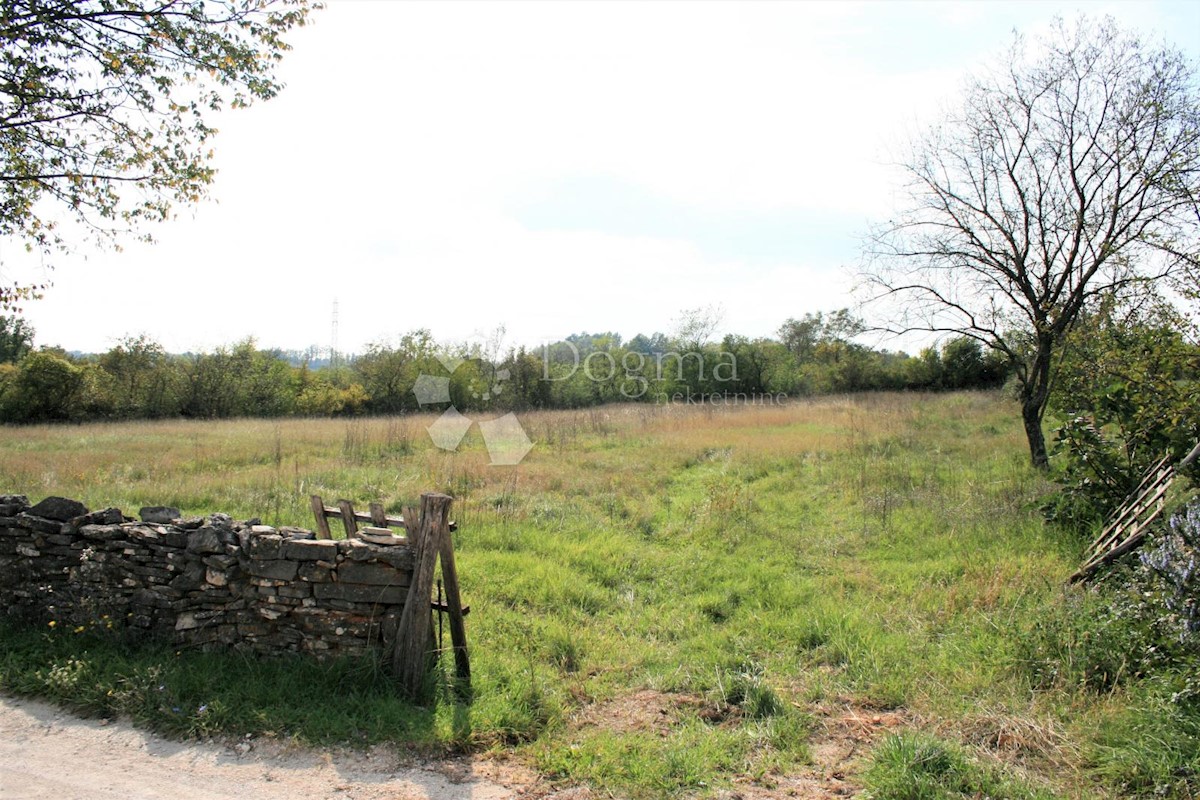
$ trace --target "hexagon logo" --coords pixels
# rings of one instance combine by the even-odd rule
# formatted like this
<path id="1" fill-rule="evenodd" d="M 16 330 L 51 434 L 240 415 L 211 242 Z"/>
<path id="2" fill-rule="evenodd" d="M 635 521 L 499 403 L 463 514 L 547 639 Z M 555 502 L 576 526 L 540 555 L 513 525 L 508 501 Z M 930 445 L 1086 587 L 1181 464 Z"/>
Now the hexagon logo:
<path id="1" fill-rule="evenodd" d="M 492 465 L 517 465 L 534 446 L 515 414 L 509 412 L 498 418 L 478 422 Z M 427 427 L 432 443 L 441 450 L 452 451 L 457 449 L 475 421 L 460 412 L 451 404 L 441 416 Z M 431 405 L 447 404 L 453 402 L 449 391 L 450 377 L 433 376 L 422 373 L 414 384 L 413 391 L 421 408 Z M 472 396 L 485 402 L 497 396 L 510 376 L 508 370 L 496 370 L 493 382 L 483 386 L 472 385 Z M 455 354 L 441 355 L 437 358 L 451 376 L 467 359 L 480 357 L 480 349 L 478 344 L 469 349 L 465 358 Z"/>

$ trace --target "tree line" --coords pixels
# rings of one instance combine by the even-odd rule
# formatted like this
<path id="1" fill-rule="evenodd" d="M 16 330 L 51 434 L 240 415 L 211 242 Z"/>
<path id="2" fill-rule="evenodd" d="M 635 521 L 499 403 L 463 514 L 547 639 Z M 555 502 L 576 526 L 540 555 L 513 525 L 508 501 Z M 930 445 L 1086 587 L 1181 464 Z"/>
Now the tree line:
<path id="1" fill-rule="evenodd" d="M 0 317 L 0 423 L 28 423 L 100 420 L 393 414 L 442 409 L 448 403 L 465 412 L 589 407 L 610 402 L 746 402 L 870 390 L 942 390 L 998 386 L 1007 378 L 1004 364 L 967 337 L 952 338 L 915 356 L 870 347 L 854 340 L 863 328 L 846 310 L 788 320 L 774 337 L 725 336 L 722 340 L 704 341 L 681 334 L 639 335 L 625 342 L 618 333 L 579 333 L 539 347 L 500 347 L 498 335 L 487 345 L 440 344 L 427 329 L 410 332 L 393 341 L 370 344 L 363 353 L 329 364 L 298 354 L 262 348 L 251 338 L 204 353 L 171 354 L 149 336 L 127 337 L 103 354 L 77 355 L 56 347 L 36 347 L 33 330 L 20 317 Z M 415 389 L 421 376 L 438 379 L 446 394 L 423 395 Z"/>

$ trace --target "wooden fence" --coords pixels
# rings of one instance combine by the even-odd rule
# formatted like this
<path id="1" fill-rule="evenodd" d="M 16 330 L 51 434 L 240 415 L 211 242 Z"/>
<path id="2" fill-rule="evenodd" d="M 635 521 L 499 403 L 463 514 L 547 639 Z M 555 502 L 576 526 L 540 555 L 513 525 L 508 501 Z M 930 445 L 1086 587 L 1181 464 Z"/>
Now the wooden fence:
<path id="1" fill-rule="evenodd" d="M 426 688 L 429 668 L 437 653 L 433 643 L 431 611 L 448 616 L 458 689 L 466 691 L 470 683 L 470 666 L 465 627 L 465 617 L 469 610 L 462 603 L 451 533 L 458 528 L 449 518 L 453 498 L 445 494 L 427 493 L 422 495 L 420 509 L 406 508 L 403 516 L 390 516 L 385 513 L 382 504 L 371 502 L 368 513 L 356 512 L 349 500 L 339 500 L 337 506 L 326 506 L 321 496 L 313 495 L 311 501 L 319 538 L 331 539 L 328 518 L 342 519 L 347 538 L 360 537 L 368 541 L 379 541 L 379 537 L 395 537 L 391 528 L 406 530 L 405 540 L 413 555 L 413 573 L 408 595 L 394 639 L 391 656 L 392 669 L 403 691 L 412 698 L 420 698 Z M 437 602 L 432 597 L 435 571 L 439 558 L 441 563 L 441 579 Z M 365 529 L 359 530 L 358 522 L 370 523 Z"/>
<path id="2" fill-rule="evenodd" d="M 1152 525 L 1165 508 L 1166 495 L 1179 470 L 1189 465 L 1200 456 L 1200 443 L 1177 465 L 1172 465 L 1168 456 L 1156 463 L 1145 475 L 1139 485 L 1109 517 L 1101 533 L 1089 546 L 1084 564 L 1068 579 L 1071 583 L 1088 580 L 1103 566 L 1132 551 L 1142 544 Z"/>

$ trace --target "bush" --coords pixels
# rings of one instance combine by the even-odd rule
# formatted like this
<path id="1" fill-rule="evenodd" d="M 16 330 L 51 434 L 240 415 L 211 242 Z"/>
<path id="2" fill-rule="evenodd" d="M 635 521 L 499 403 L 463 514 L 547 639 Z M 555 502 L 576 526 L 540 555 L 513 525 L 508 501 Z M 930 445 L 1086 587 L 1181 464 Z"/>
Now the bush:
<path id="1" fill-rule="evenodd" d="M 1200 501 L 1194 501 L 1172 517 L 1167 529 L 1153 542 L 1153 546 L 1140 554 L 1139 559 L 1146 576 L 1146 603 L 1157 611 L 1159 624 L 1177 636 L 1179 648 L 1185 653 L 1200 653 L 1200 551 Z"/>
<path id="2" fill-rule="evenodd" d="M 1136 562 L 1115 567 L 1095 587 L 1070 587 L 1060 601 L 1038 615 L 1031 629 L 1020 632 L 1017 661 L 1037 688 L 1069 684 L 1100 692 L 1140 678 L 1154 677 L 1171 684 L 1179 701 L 1200 701 L 1200 626 L 1200 499 L 1184 507 L 1154 533 Z"/>
<path id="3" fill-rule="evenodd" d="M 1200 439 L 1200 350 L 1185 334 L 1195 332 L 1178 312 L 1157 297 L 1103 298 L 1094 310 L 1084 315 L 1069 336 L 1050 406 L 1066 421 L 1056 430 L 1055 459 L 1062 491 L 1045 509 L 1050 519 L 1078 530 L 1086 530 L 1101 520 L 1137 487 L 1149 467 L 1167 454 L 1177 461 Z"/>

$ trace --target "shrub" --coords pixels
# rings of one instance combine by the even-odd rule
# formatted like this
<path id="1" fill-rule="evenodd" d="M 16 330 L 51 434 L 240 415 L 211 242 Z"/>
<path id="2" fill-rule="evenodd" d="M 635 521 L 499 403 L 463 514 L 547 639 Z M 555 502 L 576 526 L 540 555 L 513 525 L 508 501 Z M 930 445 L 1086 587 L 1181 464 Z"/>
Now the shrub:
<path id="1" fill-rule="evenodd" d="M 1147 575 L 1147 603 L 1156 607 L 1163 627 L 1176 633 L 1179 645 L 1186 650 L 1200 650 L 1200 555 L 1200 501 L 1195 501 L 1171 517 L 1169 526 L 1151 547 L 1140 554 L 1139 560 Z"/>
<path id="2" fill-rule="evenodd" d="M 1070 587 L 1060 601 L 1044 611 L 1030 629 L 1020 633 L 1017 660 L 1035 686 L 1075 685 L 1102 692 L 1123 683 L 1152 676 L 1173 686 L 1178 700 L 1200 701 L 1200 602 L 1200 499 L 1184 507 L 1154 533 L 1137 560 L 1114 568 L 1095 587 Z"/>

